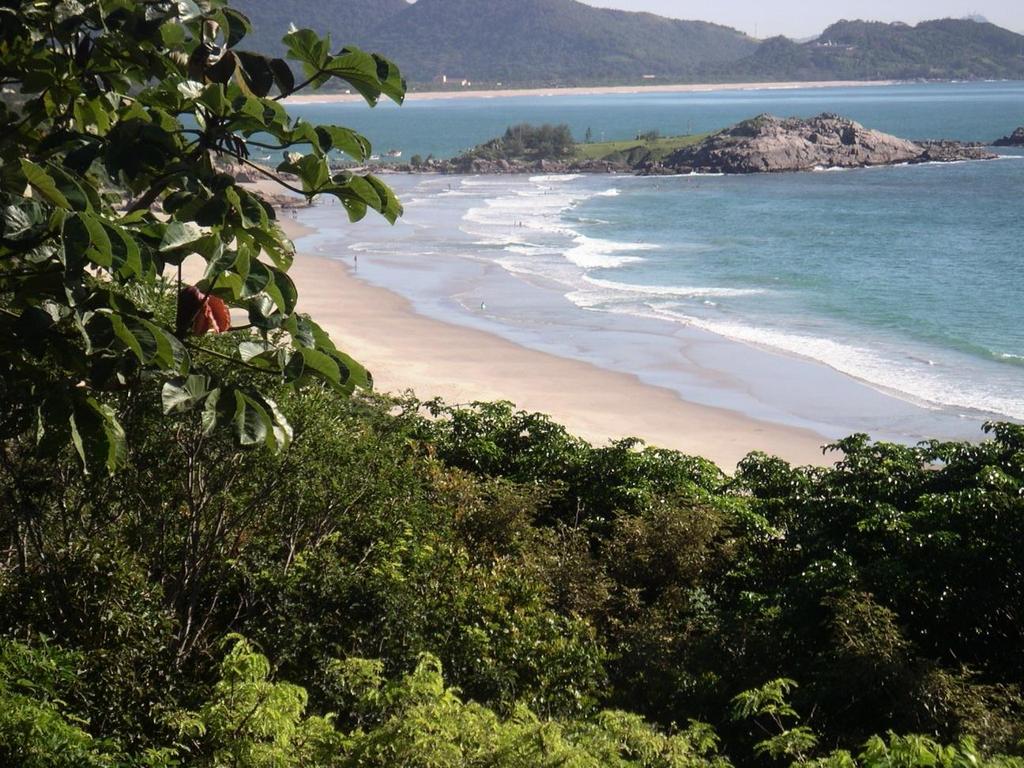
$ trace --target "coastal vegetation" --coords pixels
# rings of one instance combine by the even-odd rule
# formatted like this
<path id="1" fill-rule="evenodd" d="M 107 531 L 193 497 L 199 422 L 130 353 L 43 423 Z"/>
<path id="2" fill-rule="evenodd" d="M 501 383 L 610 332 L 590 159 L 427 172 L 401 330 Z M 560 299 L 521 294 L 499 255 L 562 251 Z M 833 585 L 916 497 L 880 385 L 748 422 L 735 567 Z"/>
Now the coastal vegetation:
<path id="1" fill-rule="evenodd" d="M 602 141 L 576 145 L 576 156 L 582 160 L 593 160 L 616 161 L 632 166 L 638 166 L 650 162 L 660 162 L 675 151 L 695 144 L 706 138 L 708 134 L 695 134 L 664 136 L 653 130 L 629 140 Z"/>
<path id="2" fill-rule="evenodd" d="M 985 442 L 898 446 L 855 435 L 836 443 L 829 467 L 797 467 L 755 452 L 730 475 L 706 460 L 625 440 L 595 448 L 547 418 L 498 402 L 456 406 L 373 394 L 370 377 L 304 313 L 287 272 L 294 254 L 269 205 L 222 171 L 218 160 L 249 166 L 308 198 L 334 195 L 354 221 L 373 210 L 393 222 L 402 208 L 379 178 L 329 170 L 326 156 L 334 147 L 365 161 L 371 144 L 352 130 L 293 121 L 278 103 L 284 95 L 338 78 L 368 99 L 404 97 L 403 77 L 389 60 L 350 48 L 338 52 L 309 29 L 292 31 L 285 40 L 301 79 L 281 60 L 242 51 L 248 21 L 220 2 L 17 1 L 0 4 L 0 80 L 19 92 L 0 110 L 0 324 L 0 765 L 42 767 L 592 766 L 954 768 L 1023 766 L 1024 426 L 992 423 Z M 250 145 L 288 150 L 276 172 L 249 163 Z M 189 286 L 176 268 L 188 259 L 203 263 L 201 281 Z"/>
<path id="3" fill-rule="evenodd" d="M 571 158 L 576 154 L 576 143 L 567 124 L 554 125 L 546 124 L 536 126 L 524 123 L 508 127 L 502 136 L 481 144 L 467 152 L 465 157 L 492 160 L 521 161 L 554 160 L 563 160 Z"/>

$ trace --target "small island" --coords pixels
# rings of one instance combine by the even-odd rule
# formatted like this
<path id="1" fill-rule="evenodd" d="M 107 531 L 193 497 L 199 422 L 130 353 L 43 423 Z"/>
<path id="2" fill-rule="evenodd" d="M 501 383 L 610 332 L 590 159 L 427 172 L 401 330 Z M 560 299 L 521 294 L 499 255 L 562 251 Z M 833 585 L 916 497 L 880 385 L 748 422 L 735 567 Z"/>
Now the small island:
<path id="1" fill-rule="evenodd" d="M 1000 147 L 1019 147 L 1024 146 L 1024 126 L 1019 126 L 1009 136 L 1005 136 L 993 142 L 993 146 Z"/>
<path id="2" fill-rule="evenodd" d="M 832 168 L 855 168 L 890 165 L 994 159 L 998 157 L 979 143 L 948 140 L 912 141 L 871 129 L 840 115 L 825 113 L 809 118 L 782 118 L 766 113 L 711 134 L 664 137 L 654 130 L 630 140 L 593 143 L 575 143 L 568 126 L 542 126 L 520 125 L 508 128 L 505 134 L 448 160 L 414 158 L 410 165 L 381 169 L 456 174 L 574 173 L 633 173 L 645 175 L 703 173 L 741 174 L 804 171 Z"/>

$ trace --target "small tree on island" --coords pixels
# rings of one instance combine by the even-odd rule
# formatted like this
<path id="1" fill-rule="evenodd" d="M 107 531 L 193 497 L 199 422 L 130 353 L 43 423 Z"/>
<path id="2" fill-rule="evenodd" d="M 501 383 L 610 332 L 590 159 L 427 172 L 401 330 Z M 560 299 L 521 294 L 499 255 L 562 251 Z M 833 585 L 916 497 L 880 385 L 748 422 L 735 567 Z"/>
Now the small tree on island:
<path id="1" fill-rule="evenodd" d="M 44 3 L 16 0 L 0 4 L 0 77 L 5 95 L 0 111 L 0 390 L 4 401 L 0 441 L 29 440 L 50 453 L 72 444 L 87 471 L 114 471 L 126 458 L 126 440 L 118 415 L 143 381 L 161 380 L 164 412 L 199 411 L 204 432 L 229 426 L 241 444 L 283 449 L 291 439 L 291 427 L 274 402 L 258 389 L 232 380 L 232 371 L 256 372 L 270 384 L 321 381 L 346 392 L 372 385 L 369 373 L 335 346 L 317 322 L 296 311 L 297 291 L 287 272 L 295 253 L 266 201 L 238 184 L 229 168 L 239 166 L 309 200 L 323 194 L 337 198 L 353 222 L 373 210 L 392 222 L 403 212 L 391 189 L 374 176 L 330 171 L 327 154 L 336 149 L 361 162 L 371 155 L 371 142 L 351 129 L 291 118 L 280 102 L 292 93 L 340 78 L 374 106 L 382 95 L 401 104 L 406 86 L 393 62 L 351 47 L 332 54 L 330 41 L 309 30 L 292 30 L 284 39 L 290 59 L 301 67 L 298 81 L 290 63 L 238 48 L 251 26 L 245 17 L 219 0 L 93 0 Z M 195 286 L 181 285 L 181 262 L 193 255 L 206 261 L 202 277 Z M 250 148 L 285 153 L 274 171 L 250 161 Z M 161 310 L 160 294 L 178 290 L 176 318 Z M 230 308 L 246 313 L 248 322 L 232 330 Z M 211 342 L 208 333 L 230 332 L 231 345 Z M 165 271 L 176 268 L 178 286 L 166 281 Z"/>
<path id="2" fill-rule="evenodd" d="M 491 160 L 556 160 L 568 158 L 574 154 L 576 146 L 569 126 L 565 124 L 554 125 L 548 124 L 537 126 L 525 123 L 508 127 L 503 135 L 477 146 L 466 154 L 471 157 L 479 157 Z"/>

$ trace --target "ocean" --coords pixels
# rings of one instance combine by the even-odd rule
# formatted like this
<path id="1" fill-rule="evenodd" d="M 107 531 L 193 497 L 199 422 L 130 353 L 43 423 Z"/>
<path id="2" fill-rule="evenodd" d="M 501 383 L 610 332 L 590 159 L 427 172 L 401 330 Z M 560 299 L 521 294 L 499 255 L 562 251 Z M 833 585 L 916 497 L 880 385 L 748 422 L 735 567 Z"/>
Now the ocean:
<path id="1" fill-rule="evenodd" d="M 358 255 L 360 276 L 406 295 L 426 314 L 488 330 L 528 346 L 629 372 L 697 402 L 726 407 L 764 419 L 814 428 L 830 438 L 858 430 L 909 443 L 927 437 L 977 437 L 982 420 L 1024 418 L 1024 151 L 1003 149 L 995 161 L 750 176 L 633 177 L 629 176 L 389 176 L 406 205 L 406 217 L 393 229 L 377 222 L 345 224 L 337 207 L 323 206 L 304 214 L 322 231 L 305 245 L 348 260 Z M 1024 123 L 1024 83 L 978 83 L 679 94 L 533 97 L 415 101 L 400 109 L 369 111 L 351 104 L 293 107 L 311 120 L 348 124 L 404 152 L 443 156 L 500 133 L 514 122 L 568 122 L 579 137 L 589 127 L 596 138 L 626 138 L 637 130 L 702 132 L 763 112 L 793 116 L 834 112 L 909 138 L 993 139 Z"/>

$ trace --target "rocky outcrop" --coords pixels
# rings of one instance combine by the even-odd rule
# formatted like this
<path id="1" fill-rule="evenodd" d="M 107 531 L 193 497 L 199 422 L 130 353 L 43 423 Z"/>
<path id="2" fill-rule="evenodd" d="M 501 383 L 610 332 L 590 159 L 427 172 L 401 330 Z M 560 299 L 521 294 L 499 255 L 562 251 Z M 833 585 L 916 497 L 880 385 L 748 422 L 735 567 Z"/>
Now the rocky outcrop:
<path id="1" fill-rule="evenodd" d="M 1024 125 L 1015 129 L 1012 134 L 1001 138 L 993 142 L 993 146 L 1002 147 L 1020 147 L 1024 146 Z"/>
<path id="2" fill-rule="evenodd" d="M 971 159 L 988 159 L 996 156 L 978 146 L 949 141 L 918 143 L 867 128 L 849 119 L 827 113 L 811 118 L 780 118 L 770 115 L 761 115 L 714 134 L 696 145 L 684 148 L 668 156 L 661 165 L 682 172 L 694 171 L 733 173 L 749 173 L 803 171 L 819 168 L 849 168 L 935 161 L 942 162 Z"/>
<path id="3" fill-rule="evenodd" d="M 914 162 L 952 162 L 968 160 L 982 160 L 993 159 L 997 156 L 987 150 L 983 144 L 944 140 L 939 141 L 929 141 L 917 142 L 922 149 L 922 153 Z"/>
<path id="4" fill-rule="evenodd" d="M 826 168 L 855 168 L 887 165 L 993 159 L 997 156 L 981 144 L 946 140 L 915 142 L 868 128 L 847 118 L 826 113 L 810 118 L 782 118 L 764 114 L 713 134 L 698 143 L 680 149 L 661 159 L 655 159 L 650 150 L 639 146 L 598 160 L 562 159 L 495 159 L 473 152 L 449 159 L 429 159 L 416 165 L 392 164 L 365 167 L 360 169 L 378 173 L 501 174 L 629 173 L 653 175 L 707 172 L 735 174 L 804 171 Z M 1024 127 L 1000 142 L 1024 141 Z"/>

